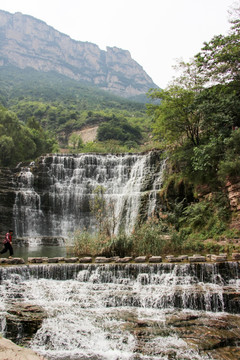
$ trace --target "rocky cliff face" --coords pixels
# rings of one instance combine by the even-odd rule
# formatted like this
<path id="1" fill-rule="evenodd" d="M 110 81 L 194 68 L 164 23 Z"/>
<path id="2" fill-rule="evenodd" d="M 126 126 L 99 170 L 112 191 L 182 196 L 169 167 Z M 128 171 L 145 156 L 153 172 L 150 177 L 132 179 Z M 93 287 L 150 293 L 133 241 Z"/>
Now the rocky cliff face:
<path id="1" fill-rule="evenodd" d="M 226 185 L 226 189 L 227 191 L 231 209 L 235 215 L 232 220 L 231 227 L 234 229 L 240 230 L 240 178 L 238 177 L 228 181 Z"/>
<path id="2" fill-rule="evenodd" d="M 11 170 L 6 168 L 0 168 L 0 237 L 1 235 L 0 242 L 0 249 L 1 247 L 4 234 L 11 228 L 13 228 L 13 208 L 15 200 L 16 194 L 15 196 L 14 180 L 13 182 L 14 176 L 14 171 Z"/>
<path id="3" fill-rule="evenodd" d="M 11 64 L 23 69 L 29 67 L 45 72 L 54 71 L 76 80 L 84 81 L 119 95 L 126 97 L 138 95 L 146 93 L 150 87 L 156 87 L 152 80 L 138 63 L 132 59 L 129 51 L 124 50 L 114 47 L 112 48 L 108 47 L 106 51 L 100 49 L 97 45 L 87 42 L 76 41 L 54 29 L 38 19 L 19 13 L 11 14 L 4 11 L 0 11 L 0 45 L 1 49 L 0 60 L 0 66 Z"/>

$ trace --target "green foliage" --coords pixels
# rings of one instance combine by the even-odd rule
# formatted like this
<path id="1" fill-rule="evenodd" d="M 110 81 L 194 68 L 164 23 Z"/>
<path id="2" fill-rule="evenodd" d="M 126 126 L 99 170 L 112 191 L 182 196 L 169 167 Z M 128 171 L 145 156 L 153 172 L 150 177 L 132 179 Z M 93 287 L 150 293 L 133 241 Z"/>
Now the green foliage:
<path id="1" fill-rule="evenodd" d="M 52 151 L 56 143 L 53 137 L 43 130 L 38 122 L 34 118 L 30 118 L 25 125 L 19 121 L 16 115 L 4 108 L 0 108 L 0 166 L 15 166 L 19 162 L 28 160 L 32 160 L 44 153 Z"/>
<path id="2" fill-rule="evenodd" d="M 239 175 L 240 138 L 234 129 L 240 126 L 240 99 L 239 94 L 240 88 L 239 67 L 240 23 L 239 19 L 234 21 L 229 36 L 215 36 L 190 63 L 180 63 L 183 74 L 171 85 L 165 90 L 153 90 L 148 94 L 154 99 L 161 99 L 160 105 L 148 105 L 148 111 L 153 117 L 153 131 L 157 139 L 167 145 L 171 166 L 191 183 L 195 185 L 208 183 L 213 189 L 217 189 L 226 178 Z"/>
<path id="3" fill-rule="evenodd" d="M 73 252 L 74 250 L 75 255 L 79 256 L 84 255 L 89 255 L 94 256 L 98 255 L 103 254 L 105 248 L 108 248 L 109 240 L 109 239 L 103 236 L 101 236 L 97 234 L 92 234 L 85 229 L 81 230 L 83 231 L 79 230 L 75 231 L 74 234 L 73 241 L 74 239 L 74 247 Z"/>
<path id="4" fill-rule="evenodd" d="M 218 174 L 223 183 L 227 177 L 232 178 L 239 176 L 240 176 L 240 129 L 232 131 L 231 136 L 225 139 L 224 140 L 224 144 L 225 150 L 223 159 L 220 161 Z"/>
<path id="5" fill-rule="evenodd" d="M 142 139 L 142 135 L 139 127 L 131 125 L 126 119 L 113 116 L 111 120 L 106 123 L 101 124 L 98 129 L 97 138 L 99 141 L 116 140 L 123 144 L 133 147 L 135 145 L 140 143 Z"/>
<path id="6" fill-rule="evenodd" d="M 1 149 L 0 155 L 1 165 L 7 165 L 10 163 L 11 163 L 12 154 L 14 151 L 14 142 L 11 136 L 3 135 L 0 138 L 0 151 Z"/>
<path id="7" fill-rule="evenodd" d="M 184 142 L 186 138 L 190 140 L 194 146 L 198 145 L 200 141 L 199 137 L 200 125 L 200 116 L 198 112 L 194 110 L 191 106 L 194 100 L 194 92 L 190 89 L 181 88 L 180 86 L 175 85 L 166 90 L 152 90 L 149 94 L 153 99 L 160 98 L 162 103 L 158 106 L 152 105 L 148 105 L 149 114 L 154 115 L 155 119 L 153 127 L 154 133 L 161 139 L 167 141 L 167 143 L 174 143 L 177 141 L 180 145 Z"/>
<path id="8" fill-rule="evenodd" d="M 130 256 L 132 253 L 133 245 L 132 238 L 123 233 L 118 234 L 120 235 L 114 236 L 110 239 L 109 246 L 105 248 L 103 252 L 106 256 L 121 256 L 119 257 Z"/>
<path id="9" fill-rule="evenodd" d="M 80 150 L 83 146 L 83 141 L 81 137 L 81 136 L 75 133 L 73 133 L 69 138 L 69 149 L 74 150 Z"/>
<path id="10" fill-rule="evenodd" d="M 168 230 L 166 226 L 162 221 L 155 217 L 151 217 L 144 223 L 134 230 L 131 236 L 132 242 L 132 255 L 140 255 L 138 256 L 145 255 L 160 255 L 169 251 L 172 245 L 170 240 L 171 238 L 167 232 Z"/>
<path id="11" fill-rule="evenodd" d="M 45 129 L 57 131 L 66 131 L 69 135 L 73 129 L 80 129 L 83 124 L 89 125 L 108 120 L 114 114 L 123 116 L 135 119 L 140 118 L 142 123 L 147 121 L 144 104 L 122 98 L 83 83 L 68 78 L 62 75 L 53 72 L 47 73 L 41 73 L 29 68 L 22 70 L 10 66 L 0 68 L 0 102 L 6 107 L 15 112 L 20 120 L 24 122 L 32 116 L 40 122 L 41 126 Z"/>
<path id="12" fill-rule="evenodd" d="M 223 233 L 227 229 L 231 214 L 229 204 L 226 195 L 219 193 L 214 193 L 210 199 L 206 199 L 199 202 L 195 202 L 183 209 L 182 214 L 180 221 L 180 232 L 183 232 L 188 235 L 190 234 L 192 235 L 187 237 L 193 237 L 197 235 L 198 238 L 205 239 L 210 238 L 214 238 L 218 236 Z"/>
<path id="13" fill-rule="evenodd" d="M 219 35 L 213 37 L 201 50 L 195 57 L 195 60 L 199 69 L 201 73 L 207 81 L 216 80 L 214 81 L 222 82 L 239 80 L 240 39 L 240 28 L 239 9 L 236 9 L 235 12 L 236 18 L 231 21 L 232 24 L 230 32 L 227 36 Z"/>
<path id="14" fill-rule="evenodd" d="M 138 152 L 140 149 L 139 147 L 132 147 L 128 144 L 126 144 L 122 145 L 119 141 L 113 140 L 108 140 L 110 141 L 100 142 L 96 142 L 98 141 L 92 142 L 88 142 L 83 145 L 79 151 L 82 153 L 87 153 L 91 152 L 98 153 L 121 153 Z M 147 147 L 142 148 L 141 146 L 141 152 L 145 148 L 147 151 Z M 151 149 L 152 148 L 152 144 L 151 143 L 150 148 Z"/>

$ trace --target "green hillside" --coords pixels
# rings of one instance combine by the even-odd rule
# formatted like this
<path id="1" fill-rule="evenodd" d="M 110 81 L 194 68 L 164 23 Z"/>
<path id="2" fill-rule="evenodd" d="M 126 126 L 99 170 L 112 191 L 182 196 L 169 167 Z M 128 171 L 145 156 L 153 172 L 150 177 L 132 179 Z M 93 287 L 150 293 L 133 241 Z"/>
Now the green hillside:
<path id="1" fill-rule="evenodd" d="M 30 68 L 22 70 L 11 66 L 0 68 L 0 101 L 3 106 L 16 112 L 20 120 L 25 120 L 26 116 L 33 115 L 41 120 L 45 120 L 47 127 L 54 129 L 59 125 L 53 118 L 57 116 L 61 118 L 60 123 L 64 123 L 64 118 L 70 117 L 71 118 L 77 117 L 82 111 L 105 110 L 132 112 L 140 112 L 142 115 L 145 111 L 145 104 L 134 101 L 130 101 L 99 89 L 52 72 L 48 73 L 36 71 Z M 69 110 L 72 114 L 65 115 Z M 53 108 L 58 106 L 58 111 Z M 42 106 L 46 104 L 49 106 Z"/>
<path id="2" fill-rule="evenodd" d="M 141 133 L 139 140 L 146 141 L 147 136 L 150 131 L 150 119 L 146 112 L 145 104 L 140 102 L 127 100 L 87 84 L 70 79 L 62 75 L 52 72 L 39 72 L 30 68 L 22 70 L 11 66 L 0 68 L 0 104 L 15 113 L 20 121 L 26 124 L 29 119 L 33 117 L 45 131 L 49 131 L 60 140 L 65 148 L 68 143 L 68 139 L 71 134 L 87 126 L 97 125 L 108 122 L 114 118 L 119 119 L 119 122 L 126 121 L 133 127 L 137 126 Z M 117 140 L 115 135 L 112 140 Z M 139 145 L 139 141 L 134 143 Z M 130 140 L 128 145 L 132 144 Z"/>

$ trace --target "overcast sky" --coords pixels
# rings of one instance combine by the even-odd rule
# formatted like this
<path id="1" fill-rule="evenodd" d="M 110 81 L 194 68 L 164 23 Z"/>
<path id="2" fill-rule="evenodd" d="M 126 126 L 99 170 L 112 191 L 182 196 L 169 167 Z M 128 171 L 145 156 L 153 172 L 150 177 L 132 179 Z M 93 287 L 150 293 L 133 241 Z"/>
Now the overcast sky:
<path id="1" fill-rule="evenodd" d="M 239 0 L 134 0 L 0 0 L 0 9 L 12 12 L 21 12 L 35 17 L 46 22 L 47 24 L 77 40 L 91 42 L 96 44 L 105 51 L 106 46 L 115 46 L 130 51 L 132 58 L 139 63 L 158 86 L 165 88 L 175 74 L 173 67 L 176 63 L 176 59 L 188 60 L 200 50 L 204 41 L 209 41 L 214 35 L 227 34 L 230 27 L 228 10 L 235 4 L 239 5 Z"/>

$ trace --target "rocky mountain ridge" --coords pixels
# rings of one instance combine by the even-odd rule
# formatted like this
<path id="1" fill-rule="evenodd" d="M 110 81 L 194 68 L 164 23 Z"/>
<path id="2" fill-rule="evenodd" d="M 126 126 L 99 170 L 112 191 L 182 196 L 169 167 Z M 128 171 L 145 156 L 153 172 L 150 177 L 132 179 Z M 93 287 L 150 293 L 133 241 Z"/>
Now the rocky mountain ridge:
<path id="1" fill-rule="evenodd" d="M 144 94 L 151 88 L 156 86 L 152 80 L 138 63 L 132 59 L 129 51 L 120 49 L 116 47 L 107 47 L 106 51 L 101 49 L 93 43 L 77 41 L 51 27 L 44 22 L 31 16 L 18 13 L 13 14 L 0 10 L 0 45 L 1 49 L 0 58 L 0 66 L 11 64 L 22 69 L 30 67 L 43 72 L 54 71 L 76 80 L 82 81 L 125 97 L 129 97 Z"/>

